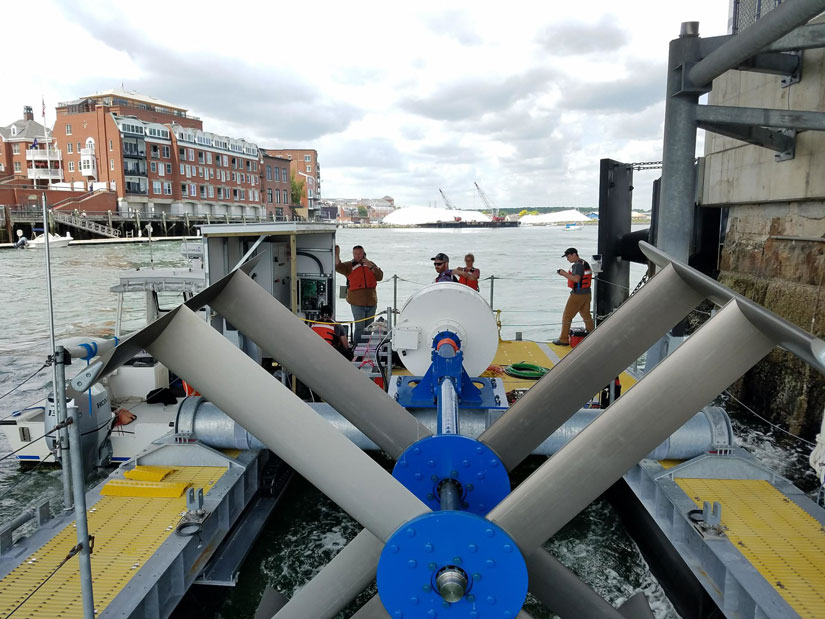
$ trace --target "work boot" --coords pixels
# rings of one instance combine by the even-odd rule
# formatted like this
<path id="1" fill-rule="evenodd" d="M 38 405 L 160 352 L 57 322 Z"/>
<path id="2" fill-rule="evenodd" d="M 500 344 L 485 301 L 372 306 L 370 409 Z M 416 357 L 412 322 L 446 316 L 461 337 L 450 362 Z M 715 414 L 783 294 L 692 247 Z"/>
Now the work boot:
<path id="1" fill-rule="evenodd" d="M 568 346 L 570 345 L 569 342 L 564 342 L 558 339 L 552 341 L 552 344 L 558 346 Z"/>

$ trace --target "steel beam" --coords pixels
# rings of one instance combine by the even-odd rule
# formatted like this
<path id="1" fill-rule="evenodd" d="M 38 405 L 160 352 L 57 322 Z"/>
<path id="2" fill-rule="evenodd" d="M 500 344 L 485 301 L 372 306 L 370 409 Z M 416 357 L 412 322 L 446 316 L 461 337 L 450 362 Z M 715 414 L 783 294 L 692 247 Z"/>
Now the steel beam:
<path id="1" fill-rule="evenodd" d="M 729 70 L 737 67 L 772 43 L 805 23 L 825 10 L 825 0 L 793 0 L 782 4 L 762 17 L 754 24 L 694 65 L 689 71 L 688 75 L 691 83 L 701 87 L 708 85 L 717 77 Z"/>
<path id="2" fill-rule="evenodd" d="M 789 130 L 772 130 L 767 128 L 723 123 L 711 123 L 698 121 L 697 126 L 701 129 L 775 151 L 782 154 L 792 155 L 795 150 L 795 132 L 785 133 Z"/>
<path id="3" fill-rule="evenodd" d="M 779 52 L 821 48 L 825 47 L 825 23 L 819 23 L 800 26 L 796 29 L 763 48 L 762 52 Z"/>
<path id="4" fill-rule="evenodd" d="M 518 464 L 580 408 L 589 396 L 596 393 L 617 376 L 703 300 L 705 296 L 689 287 L 673 268 L 664 268 L 576 347 L 492 426 L 479 436 L 479 440 L 486 444 L 497 453 L 509 470 Z M 704 402 L 693 410 L 693 414 L 703 406 Z"/>
<path id="5" fill-rule="evenodd" d="M 488 518 L 503 527 L 516 540 L 524 554 L 530 554 L 609 487 L 651 450 L 770 351 L 777 341 L 767 336 L 745 316 L 736 301 L 731 301 L 725 307 L 610 407 L 586 429 L 543 465 L 488 514 Z"/>
<path id="6" fill-rule="evenodd" d="M 425 505 L 355 445 L 337 432 L 300 399 L 185 306 L 180 306 L 166 328 L 145 349 L 249 431 L 381 540 L 385 540 L 403 523 L 429 510 Z"/>
<path id="7" fill-rule="evenodd" d="M 696 113 L 697 123 L 706 123 L 745 126 L 767 127 L 779 129 L 812 130 L 821 131 L 825 130 L 825 112 L 757 108 L 710 105 L 697 106 Z"/>

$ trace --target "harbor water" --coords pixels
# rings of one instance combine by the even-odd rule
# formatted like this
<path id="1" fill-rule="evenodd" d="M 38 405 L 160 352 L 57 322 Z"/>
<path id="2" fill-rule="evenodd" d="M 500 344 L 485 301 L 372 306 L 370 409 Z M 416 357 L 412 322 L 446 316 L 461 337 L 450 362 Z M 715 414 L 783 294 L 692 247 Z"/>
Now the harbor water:
<path id="1" fill-rule="evenodd" d="M 501 309 L 502 337 L 508 340 L 520 331 L 525 339 L 550 340 L 559 336 L 562 310 L 568 294 L 566 283 L 555 271 L 568 265 L 562 254 L 567 247 L 576 247 L 585 259 L 596 252 L 597 226 L 588 225 L 578 232 L 546 227 L 493 229 L 339 229 L 337 237 L 344 259 L 355 244 L 363 245 L 369 258 L 382 268 L 385 280 L 379 284 L 379 310 L 402 303 L 435 276 L 430 258 L 441 251 L 449 255 L 452 267 L 462 266 L 465 253 L 473 253 L 482 278 L 480 293 L 489 300 L 494 275 L 493 308 Z M 250 555 L 235 590 L 188 597 L 186 606 L 175 613 L 181 617 L 251 617 L 266 583 L 289 595 L 310 578 L 356 534 L 360 527 L 303 479 L 296 479 Z M 51 383 L 51 369 L 40 369 L 50 351 L 43 251 L 0 251 L 0 325 L 0 418 L 41 402 Z M 113 334 L 117 296 L 108 289 L 117 283 L 119 271 L 131 269 L 186 267 L 177 242 L 142 244 L 72 246 L 51 252 L 56 337 Z M 608 503 L 599 499 L 548 542 L 548 549 L 615 605 L 643 589 L 658 619 L 677 617 L 631 539 L 624 533 Z M 732 402 L 729 407 L 740 443 L 812 495 L 817 483 L 806 462 L 810 447 L 777 431 Z M 62 490 L 59 471 L 45 466 L 23 471 L 12 456 L 0 460 L 0 523 L 9 520 L 37 500 L 49 497 L 53 511 L 61 510 Z M 138 300 L 127 309 L 126 325 L 137 329 L 143 309 Z M 335 302 L 338 320 L 352 318 L 347 303 L 340 299 Z M 529 461 L 515 472 L 518 478 L 526 477 L 541 461 Z M 531 601 L 526 608 L 538 619 L 553 616 Z M 633 289 L 644 273 L 644 267 L 633 265 L 630 284 Z M 0 458 L 8 455 L 9 445 L 0 436 Z M 66 372 L 71 377 L 81 369 L 77 360 Z M 29 381 L 4 396 L 28 377 Z"/>

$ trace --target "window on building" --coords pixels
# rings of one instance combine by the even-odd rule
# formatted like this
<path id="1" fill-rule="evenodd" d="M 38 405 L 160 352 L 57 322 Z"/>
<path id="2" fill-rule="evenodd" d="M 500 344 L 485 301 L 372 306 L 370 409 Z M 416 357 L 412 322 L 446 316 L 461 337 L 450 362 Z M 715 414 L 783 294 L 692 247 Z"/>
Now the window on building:
<path id="1" fill-rule="evenodd" d="M 286 168 L 282 168 L 281 171 L 282 182 L 288 182 L 288 169 Z"/>
<path id="2" fill-rule="evenodd" d="M 218 199 L 222 199 L 223 197 L 223 189 L 222 187 L 218 187 L 217 190 L 217 197 Z"/>
<path id="3" fill-rule="evenodd" d="M 77 142 L 77 151 L 79 154 L 82 148 L 81 142 Z"/>
<path id="4" fill-rule="evenodd" d="M 19 143 L 15 143 L 13 144 L 12 145 L 12 153 L 15 154 L 20 154 L 20 147 Z"/>
<path id="5" fill-rule="evenodd" d="M 239 199 L 238 198 L 238 192 L 237 188 L 233 188 L 232 191 L 232 198 L 235 200 Z"/>
<path id="6" fill-rule="evenodd" d="M 68 164 L 68 171 L 70 172 L 74 172 L 75 168 L 74 161 L 69 161 Z"/>
<path id="7" fill-rule="evenodd" d="M 150 148 L 150 156 L 154 158 L 159 158 L 160 154 L 160 150 L 158 145 L 152 144 Z"/>
<path id="8" fill-rule="evenodd" d="M 208 197 L 210 198 L 214 198 L 215 193 L 214 190 L 214 186 L 210 185 L 207 186 L 208 192 Z"/>
<path id="9" fill-rule="evenodd" d="M 73 154 L 73 145 L 70 141 L 68 144 L 67 142 L 67 153 L 71 154 L 72 152 Z"/>
<path id="10" fill-rule="evenodd" d="M 275 190 L 275 195 L 277 204 L 281 204 L 281 197 L 280 190 L 276 189 Z"/>
<path id="11" fill-rule="evenodd" d="M 266 179 L 270 181 L 272 180 L 272 169 L 270 165 L 267 165 L 266 168 Z"/>
<path id="12" fill-rule="evenodd" d="M 190 184 L 189 187 L 189 195 L 193 197 L 197 197 L 197 186 L 194 184 Z"/>
<path id="13" fill-rule="evenodd" d="M 14 168 L 15 172 L 21 172 L 21 163 L 17 161 L 15 161 L 14 164 Z"/>
<path id="14" fill-rule="evenodd" d="M 187 149 L 188 155 L 188 160 L 193 161 L 195 160 L 194 149 L 190 148 Z"/>
<path id="15" fill-rule="evenodd" d="M 165 174 L 165 167 L 162 163 L 158 168 L 158 170 L 157 171 L 159 176 L 164 176 Z"/>
<path id="16" fill-rule="evenodd" d="M 152 186 L 152 190 L 153 194 L 161 194 L 162 190 L 162 186 L 160 181 L 153 181 Z"/>
<path id="17" fill-rule="evenodd" d="M 200 196 L 203 200 L 207 197 L 207 193 L 206 186 L 204 185 L 200 185 L 199 188 Z"/>
<path id="18" fill-rule="evenodd" d="M 151 172 L 156 173 L 157 173 L 157 163 L 153 161 L 151 163 L 150 161 L 150 166 Z"/>
<path id="19" fill-rule="evenodd" d="M 185 197 L 187 193 L 187 184 L 185 183 L 181 183 L 181 193 L 182 197 Z"/>
<path id="20" fill-rule="evenodd" d="M 205 153 L 202 151 L 198 151 L 198 163 L 202 163 L 201 164 L 205 163 Z"/>
<path id="21" fill-rule="evenodd" d="M 204 168 L 201 166 L 199 166 L 198 169 L 198 174 L 200 177 L 204 177 Z"/>
<path id="22" fill-rule="evenodd" d="M 163 146 L 162 147 L 162 157 L 165 158 L 170 158 L 170 147 L 165 145 Z"/>
<path id="23" fill-rule="evenodd" d="M 110 170 L 112 170 L 112 172 L 115 168 L 115 164 L 114 159 L 110 159 Z"/>
<path id="24" fill-rule="evenodd" d="M 309 155 L 305 155 L 304 157 L 304 161 L 307 162 L 311 162 L 311 156 Z"/>
<path id="25" fill-rule="evenodd" d="M 306 167 L 306 171 L 307 173 L 311 173 L 311 165 L 307 165 Z"/>
<path id="26" fill-rule="evenodd" d="M 71 124 L 66 124 L 65 127 L 65 134 L 68 135 L 72 135 L 72 129 Z"/>
<path id="27" fill-rule="evenodd" d="M 285 204 L 289 204 L 288 195 L 287 190 L 283 189 L 285 190 L 282 190 L 282 203 Z"/>
<path id="28" fill-rule="evenodd" d="M 267 188 L 267 203 L 273 203 L 273 191 L 270 187 L 268 190 Z"/>
<path id="29" fill-rule="evenodd" d="M 110 139 L 109 142 L 109 150 L 110 152 L 113 151 L 113 140 Z"/>
<path id="30" fill-rule="evenodd" d="M 186 160 L 186 149 L 183 147 L 179 147 L 179 158 L 182 160 Z"/>
<path id="31" fill-rule="evenodd" d="M 165 166 L 167 175 L 171 175 L 172 173 L 172 164 L 170 163 L 166 163 Z"/>
<path id="32" fill-rule="evenodd" d="M 186 163 L 185 169 L 186 177 L 189 178 L 192 176 L 192 170 L 191 165 L 187 164 Z"/>
<path id="33" fill-rule="evenodd" d="M 164 195 L 172 195 L 172 183 L 170 182 L 165 182 L 163 183 Z"/>
<path id="34" fill-rule="evenodd" d="M 283 208 L 279 207 L 278 206 L 275 210 L 276 218 L 278 219 L 282 219 L 283 217 Z"/>
<path id="35" fill-rule="evenodd" d="M 223 166 L 226 167 L 228 167 L 229 163 L 228 156 L 226 155 L 222 155 L 223 162 Z"/>
<path id="36" fill-rule="evenodd" d="M 0 172 L 6 171 L 5 170 L 5 165 L 2 163 L 0 163 Z"/>
<path id="37" fill-rule="evenodd" d="M 212 164 L 213 160 L 212 159 L 212 154 L 211 152 L 207 152 L 206 155 L 206 163 L 211 164 Z"/>

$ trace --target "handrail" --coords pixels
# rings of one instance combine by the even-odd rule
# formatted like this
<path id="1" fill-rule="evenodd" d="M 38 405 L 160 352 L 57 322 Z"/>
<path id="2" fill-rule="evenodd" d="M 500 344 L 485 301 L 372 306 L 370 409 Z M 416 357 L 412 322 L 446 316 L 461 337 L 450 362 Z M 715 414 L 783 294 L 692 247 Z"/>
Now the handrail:
<path id="1" fill-rule="evenodd" d="M 51 211 L 55 221 L 63 223 L 76 228 L 81 229 L 112 238 L 120 237 L 122 233 L 119 229 L 100 224 L 90 220 L 88 218 L 57 211 Z"/>

